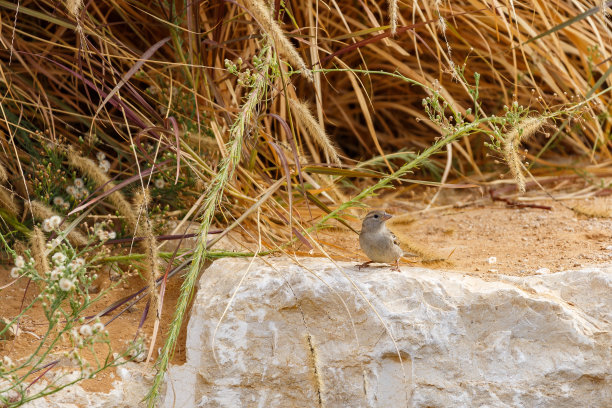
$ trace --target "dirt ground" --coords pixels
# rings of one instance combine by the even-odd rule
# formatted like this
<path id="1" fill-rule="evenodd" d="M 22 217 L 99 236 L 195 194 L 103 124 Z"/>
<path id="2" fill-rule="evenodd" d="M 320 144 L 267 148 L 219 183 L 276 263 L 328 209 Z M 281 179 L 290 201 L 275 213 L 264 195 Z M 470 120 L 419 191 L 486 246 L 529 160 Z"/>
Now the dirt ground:
<path id="1" fill-rule="evenodd" d="M 403 258 L 402 264 L 460 271 L 486 278 L 492 274 L 500 274 L 520 276 L 554 272 L 612 261 L 612 218 L 588 217 L 573 210 L 574 207 L 604 209 L 612 214 L 607 197 L 594 197 L 571 199 L 572 194 L 558 194 L 564 200 L 553 200 L 545 196 L 528 195 L 518 199 L 515 194 L 495 196 L 510 201 L 511 205 L 504 201 L 493 200 L 489 194 L 478 192 L 444 191 L 429 210 L 423 211 L 435 190 L 413 197 L 398 193 L 393 197 L 371 202 L 372 207 L 384 209 L 395 216 L 387 222 L 388 226 L 400 239 L 405 250 L 421 256 Z M 323 232 L 324 240 L 333 242 L 334 250 L 329 251 L 340 258 L 360 262 L 367 260 L 359 248 L 357 235 L 334 229 L 328 233 Z M 347 248 L 352 255 L 342 254 Z"/>
<path id="2" fill-rule="evenodd" d="M 395 216 L 388 224 L 407 244 L 408 249 L 420 256 L 405 258 L 401 264 L 455 270 L 490 278 L 497 274 L 524 275 L 547 273 L 589 265 L 606 263 L 612 261 L 612 218 L 588 218 L 570 209 L 578 204 L 589 206 L 606 198 L 588 198 L 570 194 L 560 201 L 554 201 L 549 198 L 527 195 L 519 200 L 515 195 L 495 195 L 516 204 L 530 206 L 525 208 L 492 199 L 490 194 L 479 191 L 444 190 L 429 210 L 424 210 L 436 190 L 430 189 L 415 195 L 412 191 L 397 191 L 391 195 L 371 202 L 372 207 L 384 208 Z M 46 321 L 40 307 L 34 307 L 21 319 L 19 336 L 14 340 L 0 342 L 0 355 L 7 355 L 18 361 L 29 355 L 38 344 L 40 335 L 44 333 Z M 340 260 L 362 262 L 366 260 L 359 248 L 357 235 L 342 228 L 335 228 L 314 234 L 330 256 Z M 134 338 L 145 304 L 142 302 L 107 326 L 114 350 L 120 351 Z M 37 294 L 33 285 L 25 292 L 27 282 L 23 279 L 2 290 L 2 317 L 11 318 L 19 313 L 23 303 L 28 304 Z M 155 357 L 169 325 L 182 281 L 179 277 L 169 281 L 164 302 L 164 312 Z M 145 284 L 140 278 L 134 277 L 106 294 L 90 313 L 93 314 L 123 297 L 136 291 Z M 80 382 L 87 391 L 108 392 L 116 378 L 115 370 L 106 370 L 94 379 Z M 185 360 L 184 347 L 184 329 L 172 362 L 179 364 Z M 7 269 L 0 273 L 0 287 L 12 282 Z M 105 287 L 110 283 L 109 276 L 102 273 L 97 285 Z M 150 316 L 144 326 L 144 332 L 151 335 L 153 320 Z M 57 348 L 57 355 L 66 350 L 67 346 Z M 353 223 L 358 230 L 359 220 Z"/>

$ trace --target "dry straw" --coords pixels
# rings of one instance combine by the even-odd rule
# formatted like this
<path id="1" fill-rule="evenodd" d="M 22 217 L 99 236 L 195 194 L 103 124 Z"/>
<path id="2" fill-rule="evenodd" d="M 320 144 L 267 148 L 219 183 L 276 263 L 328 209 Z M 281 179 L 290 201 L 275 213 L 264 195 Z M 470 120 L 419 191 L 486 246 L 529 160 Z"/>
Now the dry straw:
<path id="1" fill-rule="evenodd" d="M 4 166 L 0 161 L 0 183 L 5 183 L 8 179 L 8 174 Z"/>
<path id="2" fill-rule="evenodd" d="M 153 310 L 157 310 L 158 298 L 154 295 L 158 292 L 154 291 L 156 286 L 155 282 L 159 274 L 159 270 L 158 263 L 159 257 L 156 240 L 154 234 L 152 223 L 148 215 L 148 209 L 151 198 L 148 189 L 144 191 L 139 191 L 135 196 L 134 200 L 135 212 L 139 214 L 138 234 L 144 238 L 141 245 L 143 251 L 147 254 L 148 268 L 148 282 L 151 294 L 154 296 L 153 306 Z"/>
<path id="3" fill-rule="evenodd" d="M 69 165 L 79 170 L 93 181 L 97 187 L 103 187 L 104 193 L 110 190 L 115 186 L 110 179 L 95 162 L 78 154 L 74 149 L 69 148 L 67 153 Z M 137 223 L 137 218 L 129 203 L 119 189 L 110 194 L 107 198 L 115 207 L 119 214 L 123 216 L 129 227 L 135 230 Z"/>
<path id="4" fill-rule="evenodd" d="M 50 269 L 47 257 L 45 245 L 45 238 L 43 233 L 38 227 L 34 227 L 33 232 L 30 238 L 30 250 L 35 262 L 35 268 L 42 276 L 46 276 L 50 273 Z"/>
<path id="5" fill-rule="evenodd" d="M 72 16 L 77 17 L 83 5 L 83 0 L 66 0 L 65 3 L 66 8 Z"/>
<path id="6" fill-rule="evenodd" d="M 52 209 L 46 205 L 36 200 L 30 202 L 28 206 L 34 218 L 39 220 L 43 220 L 51 218 L 53 216 L 61 216 Z M 84 235 L 77 231 L 73 229 L 67 234 L 67 238 L 72 245 L 79 246 L 84 246 L 88 243 L 87 239 Z M 65 226 L 62 227 L 65 229 Z"/>
<path id="7" fill-rule="evenodd" d="M 339 165 L 341 164 L 338 154 L 334 145 L 319 122 L 314 118 L 308 105 L 305 101 L 289 98 L 290 105 L 300 125 L 311 139 L 319 146 L 330 160 Z"/>
<path id="8" fill-rule="evenodd" d="M 400 245 L 403 250 L 409 253 L 412 253 L 420 257 L 423 262 L 432 262 L 441 261 L 446 258 L 418 244 L 402 233 L 394 231 L 394 233 L 400 242 Z"/>
<path id="9" fill-rule="evenodd" d="M 520 192 L 525 192 L 525 177 L 523 171 L 523 167 L 518 150 L 521 143 L 527 140 L 532 136 L 546 123 L 547 119 L 542 117 L 528 117 L 520 122 L 509 131 L 505 136 L 503 141 L 502 154 L 508 165 L 513 178 L 516 180 Z"/>
<path id="10" fill-rule="evenodd" d="M 260 0 L 245 0 L 245 4 L 259 24 L 264 32 L 271 38 L 278 53 L 288 59 L 291 64 L 299 68 L 302 74 L 312 82 L 313 78 L 312 72 L 308 68 L 303 60 L 295 48 L 284 34 L 281 28 L 272 15 L 270 7 Z"/>
<path id="11" fill-rule="evenodd" d="M 395 35 L 397 30 L 398 10 L 398 1 L 396 0 L 388 0 L 388 6 L 390 21 L 391 31 L 392 35 Z"/>
<path id="12" fill-rule="evenodd" d="M 571 209 L 577 213 L 588 217 L 601 218 L 608 218 L 612 217 L 612 202 L 607 198 L 596 198 L 593 202 L 585 202 L 578 204 Z"/>
<path id="13" fill-rule="evenodd" d="M 312 368 L 314 380 L 315 384 L 314 384 L 317 394 L 317 406 L 322 407 L 323 405 L 323 399 L 324 385 L 323 380 L 321 374 L 320 363 L 318 355 L 318 351 L 313 341 L 313 339 L 310 333 L 307 333 L 306 338 L 307 345 L 310 353 L 310 363 Z"/>
<path id="14" fill-rule="evenodd" d="M 11 215 L 15 216 L 19 213 L 19 209 L 14 199 L 12 194 L 7 191 L 4 187 L 0 186 L 0 207 L 8 211 Z"/>

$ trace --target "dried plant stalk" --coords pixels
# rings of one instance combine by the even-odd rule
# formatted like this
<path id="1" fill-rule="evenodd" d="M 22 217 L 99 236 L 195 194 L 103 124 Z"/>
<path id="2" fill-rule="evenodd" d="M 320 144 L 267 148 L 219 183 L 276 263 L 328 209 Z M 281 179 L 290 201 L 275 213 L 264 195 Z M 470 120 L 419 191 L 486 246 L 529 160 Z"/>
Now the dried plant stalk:
<path id="1" fill-rule="evenodd" d="M 83 5 L 83 0 L 65 0 L 65 4 L 66 8 L 72 16 L 77 17 Z"/>
<path id="2" fill-rule="evenodd" d="M 152 306 L 152 310 L 157 311 L 157 307 L 159 300 L 156 289 L 156 280 L 159 275 L 159 257 L 156 238 L 155 238 L 151 220 L 148 215 L 148 209 L 151 198 L 148 189 L 144 191 L 139 191 L 135 196 L 134 202 L 135 210 L 134 212 L 140 215 L 138 225 L 138 234 L 144 238 L 141 242 L 141 246 L 144 252 L 147 256 L 148 265 L 147 278 L 150 292 L 153 299 Z"/>
<path id="3" fill-rule="evenodd" d="M 289 102 L 298 122 L 307 134 L 323 151 L 330 160 L 339 165 L 341 164 L 337 151 L 332 141 L 318 121 L 314 118 L 308 105 L 305 101 L 289 98 Z"/>
<path id="4" fill-rule="evenodd" d="M 0 161 L 0 183 L 5 183 L 8 179 L 8 174 L 4 166 Z"/>
<path id="5" fill-rule="evenodd" d="M 16 216 L 19 212 L 19 208 L 16 203 L 12 194 L 0 186 L 0 207 L 6 209 L 11 215 Z"/>
<path id="6" fill-rule="evenodd" d="M 36 200 L 30 202 L 28 206 L 34 218 L 39 220 L 43 220 L 51 218 L 53 216 L 61 216 L 48 206 Z M 72 245 L 79 246 L 83 246 L 87 245 L 88 241 L 84 235 L 74 229 L 68 233 L 67 238 Z"/>
<path id="7" fill-rule="evenodd" d="M 388 0 L 388 6 L 390 22 L 391 30 L 392 35 L 395 35 L 397 30 L 398 10 L 398 1 L 396 0 Z"/>
<path id="8" fill-rule="evenodd" d="M 571 209 L 577 213 L 588 217 L 601 218 L 612 218 L 612 203 L 609 199 L 605 198 L 597 198 L 590 202 L 585 202 L 578 204 Z"/>
<path id="9" fill-rule="evenodd" d="M 281 28 L 272 15 L 270 7 L 265 4 L 262 0 L 245 0 L 245 4 L 259 24 L 264 32 L 268 35 L 273 42 L 276 49 L 279 54 L 287 59 L 293 65 L 299 68 L 302 74 L 312 82 L 313 78 L 312 72 L 306 65 L 304 61 L 295 48 L 284 34 Z"/>
<path id="10" fill-rule="evenodd" d="M 35 262 L 35 268 L 43 277 L 50 273 L 50 269 L 47 257 L 45 245 L 45 238 L 43 233 L 38 227 L 34 227 L 33 232 L 30 238 L 30 250 Z"/>
<path id="11" fill-rule="evenodd" d="M 93 181 L 97 187 L 103 187 L 103 191 L 107 192 L 115 186 L 105 172 L 93 161 L 80 155 L 73 149 L 69 148 L 67 153 L 69 165 L 79 170 Z M 124 218 L 129 227 L 135 231 L 137 223 L 137 218 L 131 206 L 120 190 L 111 193 L 107 198 Z"/>
<path id="12" fill-rule="evenodd" d="M 528 117 L 512 128 L 504 137 L 503 144 L 502 154 L 508 165 L 511 173 L 513 177 L 516 181 L 520 192 L 525 192 L 525 178 L 522 167 L 520 156 L 518 151 L 520 144 L 528 139 L 532 136 L 546 123 L 547 119 L 542 117 Z"/>

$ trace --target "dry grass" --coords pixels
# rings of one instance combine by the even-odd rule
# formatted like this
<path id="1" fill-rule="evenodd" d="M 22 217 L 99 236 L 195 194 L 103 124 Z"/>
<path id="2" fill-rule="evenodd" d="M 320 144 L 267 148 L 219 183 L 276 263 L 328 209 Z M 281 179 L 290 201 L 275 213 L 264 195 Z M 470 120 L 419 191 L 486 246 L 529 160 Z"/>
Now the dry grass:
<path id="1" fill-rule="evenodd" d="M 155 223 L 174 217 L 203 223 L 199 254 L 208 259 L 207 232 L 212 227 L 227 228 L 238 218 L 246 238 L 271 250 L 316 240 L 313 230 L 333 218 L 344 220 L 354 207 L 381 188 L 404 183 L 400 178 L 435 179 L 435 169 L 445 167 L 444 145 L 454 143 L 449 179 L 485 183 L 497 179 L 507 168 L 495 165 L 484 143 L 491 135 L 522 189 L 525 185 L 519 146 L 530 149 L 531 171 L 543 172 L 570 159 L 573 167 L 606 165 L 612 159 L 607 135 L 612 128 L 605 74 L 612 64 L 612 37 L 607 17 L 601 11 L 533 41 L 528 40 L 594 6 L 587 0 L 512 2 L 449 1 L 401 2 L 386 0 L 364 3 L 272 2 L 257 0 L 234 2 L 166 2 L 63 2 L 23 0 L 17 4 L 0 0 L 3 46 L 0 66 L 3 101 L 0 111 L 0 210 L 12 216 L 0 223 L 0 231 L 17 242 L 30 235 L 47 215 L 60 211 L 54 200 L 61 196 L 70 206 L 60 214 L 67 218 L 113 216 L 123 227 L 122 232 L 128 239 L 138 232 L 151 238 Z M 151 189 L 145 232 L 136 230 L 139 218 L 130 204 L 136 190 Z M 71 199 L 58 186 L 83 176 L 91 185 L 91 195 Z M 423 98 L 443 97 L 445 111 L 438 120 L 424 113 Z M 515 103 L 527 108 L 522 122 L 502 123 L 505 107 Z M 558 127 L 551 138 L 539 131 L 546 119 Z M 30 202 L 35 217 L 19 217 L 20 209 Z M 438 259 L 439 255 L 414 247 L 425 258 Z M 185 286 L 186 299 L 193 288 L 194 274 Z M 364 172 L 358 163 L 376 157 Z M 78 205 L 92 213 L 68 213 Z M 142 250 L 150 252 L 155 245 L 155 236 Z M 259 55 L 269 43 L 273 54 Z"/>

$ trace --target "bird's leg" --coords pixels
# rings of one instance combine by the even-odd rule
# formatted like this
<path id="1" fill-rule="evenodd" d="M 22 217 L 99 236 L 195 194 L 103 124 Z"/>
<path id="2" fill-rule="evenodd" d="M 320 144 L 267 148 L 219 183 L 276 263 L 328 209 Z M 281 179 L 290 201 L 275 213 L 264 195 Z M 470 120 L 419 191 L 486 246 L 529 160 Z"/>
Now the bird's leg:
<path id="1" fill-rule="evenodd" d="M 364 267 L 366 267 L 370 264 L 374 262 L 372 261 L 368 261 L 362 264 L 359 264 L 358 267 L 359 270 Z"/>
<path id="2" fill-rule="evenodd" d="M 397 259 L 395 263 L 395 266 L 393 267 L 392 268 L 393 271 L 401 272 L 399 266 L 399 259 Z"/>

